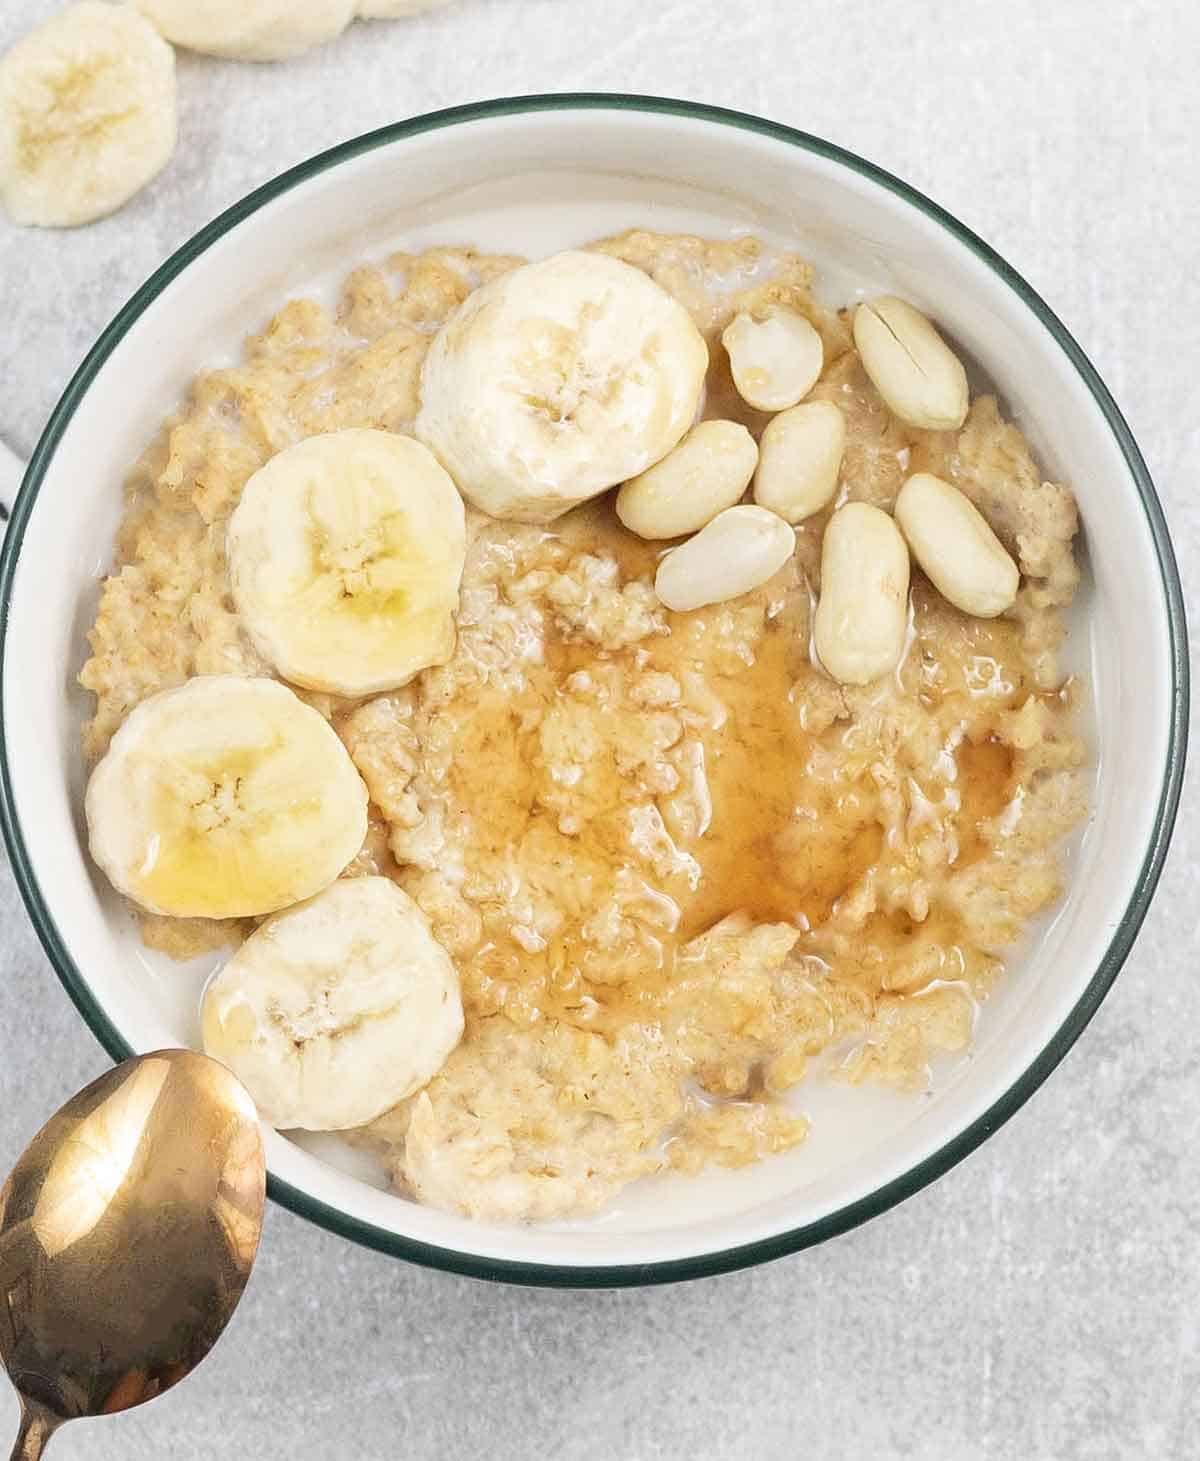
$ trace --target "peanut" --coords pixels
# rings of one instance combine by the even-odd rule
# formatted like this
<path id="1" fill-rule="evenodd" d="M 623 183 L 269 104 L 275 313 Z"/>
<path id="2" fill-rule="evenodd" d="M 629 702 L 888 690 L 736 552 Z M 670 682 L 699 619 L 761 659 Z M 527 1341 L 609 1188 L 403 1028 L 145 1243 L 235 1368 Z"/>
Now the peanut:
<path id="1" fill-rule="evenodd" d="M 694 426 L 666 457 L 622 486 L 616 498 L 616 514 L 628 529 L 646 539 L 666 539 L 694 533 L 741 498 L 753 475 L 760 455 L 754 439 L 745 427 L 732 421 L 709 420 Z"/>
<path id="2" fill-rule="evenodd" d="M 963 425 L 968 407 L 968 386 L 964 367 L 927 318 L 905 300 L 886 295 L 859 305 L 854 315 L 853 336 L 865 371 L 893 414 L 912 427 L 933 430 L 956 430 Z"/>
<path id="3" fill-rule="evenodd" d="M 1019 570 L 981 513 L 957 487 L 931 474 L 917 473 L 907 479 L 895 503 L 895 518 L 917 562 L 942 595 L 957 608 L 974 617 L 992 618 L 1012 607 L 1019 585 Z"/>
<path id="4" fill-rule="evenodd" d="M 754 501 L 795 524 L 826 507 L 836 492 L 846 440 L 846 421 L 840 408 L 828 400 L 800 404 L 773 417 L 763 432 L 754 487 Z"/>
<path id="5" fill-rule="evenodd" d="M 748 404 L 760 411 L 775 412 L 795 406 L 814 386 L 823 368 L 824 352 L 820 335 L 805 316 L 778 308 L 760 320 L 745 312 L 738 313 L 722 334 L 722 341 L 729 356 L 732 376 L 738 392 Z"/>
<path id="6" fill-rule="evenodd" d="M 758 506 L 738 505 L 721 512 L 696 535 L 668 553 L 659 564 L 654 586 L 659 598 L 668 609 L 683 612 L 736 598 L 763 584 L 783 567 L 795 548 L 795 532 L 781 517 Z"/>
<path id="7" fill-rule="evenodd" d="M 901 659 L 906 638 L 909 559 L 906 543 L 891 517 L 879 508 L 858 502 L 846 504 L 833 514 L 825 530 L 822 548 L 820 597 L 814 621 L 814 643 L 821 662 L 830 675 L 843 684 L 864 685 L 893 670 Z"/>

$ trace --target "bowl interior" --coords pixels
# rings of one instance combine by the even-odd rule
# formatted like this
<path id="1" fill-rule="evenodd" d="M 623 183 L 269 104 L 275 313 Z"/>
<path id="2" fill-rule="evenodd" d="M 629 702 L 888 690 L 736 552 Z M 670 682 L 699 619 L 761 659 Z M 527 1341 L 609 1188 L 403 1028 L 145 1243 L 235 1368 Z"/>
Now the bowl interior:
<path id="1" fill-rule="evenodd" d="M 101 1010 L 110 1048 L 196 1043 L 198 992 L 211 966 L 178 967 L 144 952 L 128 915 L 91 868 L 83 852 L 78 732 L 88 701 L 74 683 L 120 513 L 122 475 L 200 367 L 234 360 L 243 337 L 296 292 L 330 294 L 353 265 L 391 251 L 451 242 L 536 256 L 633 226 L 722 237 L 749 232 L 804 251 L 818 266 L 822 294 L 837 303 L 886 288 L 930 310 L 1017 419 L 1049 474 L 1074 486 L 1086 527 L 1088 574 L 1073 617 L 1068 662 L 1091 680 L 1095 766 L 1093 814 L 1073 850 L 1070 894 L 1029 941 L 984 1012 L 973 1054 L 943 1070 L 930 1097 L 846 1089 L 818 1073 L 797 1091 L 796 1104 L 815 1118 L 811 1140 L 795 1152 L 738 1172 L 643 1182 L 600 1218 L 533 1230 L 489 1227 L 419 1207 L 380 1190 L 379 1173 L 332 1138 L 269 1138 L 270 1167 L 287 1200 L 370 1241 L 442 1262 L 554 1264 L 564 1276 L 616 1266 L 705 1261 L 782 1233 L 835 1231 L 849 1209 L 937 1155 L 993 1106 L 1049 1045 L 1088 989 L 1134 894 L 1155 830 L 1170 747 L 1172 666 L 1167 603 L 1148 514 L 1109 420 L 1053 333 L 988 260 L 889 184 L 832 156 L 716 120 L 623 108 L 571 108 L 462 119 L 350 149 L 206 238 L 127 309 L 74 389 L 38 464 L 44 471 L 15 566 L 5 648 L 3 706 L 13 812 L 58 962 L 76 966 L 80 998 Z M 440 1258 L 405 1244 L 452 1251 Z"/>

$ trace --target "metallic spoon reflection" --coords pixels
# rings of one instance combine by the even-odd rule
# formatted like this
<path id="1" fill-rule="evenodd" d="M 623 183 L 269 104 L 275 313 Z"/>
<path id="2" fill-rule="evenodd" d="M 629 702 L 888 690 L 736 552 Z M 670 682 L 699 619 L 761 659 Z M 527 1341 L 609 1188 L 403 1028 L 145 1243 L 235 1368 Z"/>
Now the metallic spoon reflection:
<path id="1" fill-rule="evenodd" d="M 155 1397 L 189 1374 L 216 1343 L 241 1299 L 257 1250 L 263 1217 L 265 1172 L 261 1135 L 253 1103 L 239 1082 L 219 1063 L 189 1050 L 166 1050 L 128 1061 L 83 1090 L 38 1133 L 0 1192 L 0 1356 L 22 1400 L 22 1425 L 12 1461 L 37 1461 L 51 1435 L 64 1421 L 122 1411 Z"/>

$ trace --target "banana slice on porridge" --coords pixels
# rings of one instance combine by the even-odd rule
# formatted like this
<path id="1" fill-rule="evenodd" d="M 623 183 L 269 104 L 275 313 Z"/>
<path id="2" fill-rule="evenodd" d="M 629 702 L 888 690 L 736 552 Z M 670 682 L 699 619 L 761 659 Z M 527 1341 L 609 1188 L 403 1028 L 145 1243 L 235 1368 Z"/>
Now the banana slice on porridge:
<path id="1" fill-rule="evenodd" d="M 177 128 L 176 87 L 174 53 L 147 21 L 126 6 L 84 0 L 63 10 L 12 47 L 0 62 L 0 197 L 16 223 L 47 227 L 69 227 L 87 223 L 115 211 L 159 173 L 174 152 Z"/>
<path id="2" fill-rule="evenodd" d="M 425 668 L 447 662 L 455 647 L 454 621 L 466 551 L 464 506 L 452 480 L 425 447 L 413 439 L 378 430 L 353 429 L 306 439 L 280 453 L 250 478 L 228 526 L 227 549 L 232 589 L 238 612 L 255 645 L 286 679 L 306 688 L 350 697 L 399 688 Z"/>
<path id="3" fill-rule="evenodd" d="M 417 434 L 443 462 L 469 501 L 494 517 L 540 524 L 646 470 L 678 444 L 695 419 L 708 363 L 706 343 L 684 307 L 640 270 L 601 253 L 569 251 L 511 271 L 474 292 L 439 331 L 424 362 Z"/>
<path id="4" fill-rule="evenodd" d="M 273 912 L 310 897 L 329 885 L 358 853 L 367 831 L 367 791 L 345 747 L 323 717 L 276 680 L 235 676 L 205 676 L 150 697 L 130 714 L 90 778 L 85 804 L 91 855 L 117 889 L 151 912 L 178 917 L 234 918 Z"/>
<path id="5" fill-rule="evenodd" d="M 251 0 L 133 0 L 136 5 L 168 40 L 181 47 L 222 58 L 250 61 L 271 61 L 285 59 L 339 36 L 356 15 L 356 0 Z"/>
<path id="6" fill-rule="evenodd" d="M 368 1123 L 428 1083 L 461 1039 L 464 1022 L 457 972 L 414 901 L 386 877 L 341 879 L 318 896 L 265 922 L 207 987 L 201 1008 L 205 1051 L 229 1066 L 245 1084 L 265 1120 L 282 1129 L 340 1130 Z"/>

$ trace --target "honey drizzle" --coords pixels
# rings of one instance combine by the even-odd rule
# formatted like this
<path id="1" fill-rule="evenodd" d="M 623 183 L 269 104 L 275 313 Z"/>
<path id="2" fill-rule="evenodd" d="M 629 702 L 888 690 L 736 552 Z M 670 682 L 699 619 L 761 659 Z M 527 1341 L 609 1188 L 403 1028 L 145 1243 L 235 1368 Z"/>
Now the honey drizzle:
<path id="1" fill-rule="evenodd" d="M 806 947 L 821 957 L 822 931 L 839 904 L 886 855 L 884 820 L 868 757 L 838 753 L 838 738 L 853 741 L 853 722 L 843 720 L 817 735 L 805 731 L 802 711 L 820 673 L 809 664 L 806 628 L 784 612 L 766 619 L 751 662 L 713 668 L 709 617 L 717 609 L 669 616 L 670 632 L 611 651 L 566 634 L 547 611 L 542 663 L 529 666 L 528 687 L 515 694 L 484 683 L 475 692 L 469 716 L 455 706 L 454 753 L 448 774 L 449 803 L 470 819 L 464 893 L 482 913 L 485 934 L 475 950 L 457 956 L 469 1013 L 477 1017 L 503 1011 L 521 1025 L 549 1016 L 610 1033 L 632 1020 L 655 1021 L 683 945 L 730 915 L 796 926 Z M 726 712 L 724 723 L 701 733 L 711 815 L 704 833 L 681 844 L 691 871 L 653 875 L 630 846 L 630 807 L 661 802 L 619 769 L 607 744 L 586 762 L 583 792 L 590 813 L 572 833 L 562 831 L 559 808 L 542 805 L 546 778 L 538 727 L 567 694 L 567 681 L 578 671 L 597 674 L 607 664 L 628 684 L 651 670 L 678 679 L 699 670 Z M 919 664 L 923 633 L 945 635 L 944 606 L 918 581 L 913 665 L 905 672 L 928 708 L 963 726 L 955 751 L 957 868 L 987 854 L 990 839 L 983 829 L 1014 794 L 1014 753 L 993 731 L 995 713 L 1025 698 L 1015 625 L 971 623 L 928 680 Z M 882 912 L 868 916 L 852 954 L 839 959 L 838 980 L 868 996 L 903 986 L 917 946 L 935 944 L 945 949 L 946 976 L 964 972 L 979 986 L 992 964 L 971 954 L 969 933 L 945 909 L 933 908 L 927 921 Z M 653 580 L 656 562 L 672 544 L 645 543 L 619 525 L 608 499 L 573 513 L 547 531 L 572 549 L 616 560 L 622 583 Z M 585 936 L 582 925 L 615 894 L 621 878 L 640 879 L 648 889 L 628 947 Z M 559 903 L 563 925 L 538 948 L 513 935 L 514 905 L 531 889 Z M 982 658 L 1018 670 L 1011 688 L 980 705 L 972 691 L 973 663 Z M 513 896 L 471 894 L 472 856 L 485 864 L 509 861 Z"/>

